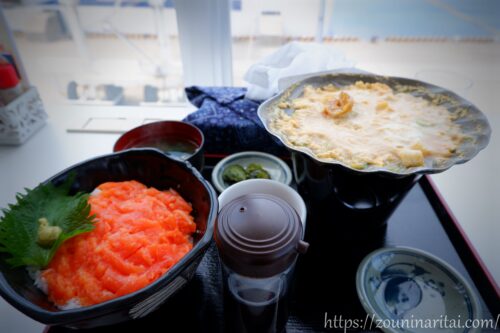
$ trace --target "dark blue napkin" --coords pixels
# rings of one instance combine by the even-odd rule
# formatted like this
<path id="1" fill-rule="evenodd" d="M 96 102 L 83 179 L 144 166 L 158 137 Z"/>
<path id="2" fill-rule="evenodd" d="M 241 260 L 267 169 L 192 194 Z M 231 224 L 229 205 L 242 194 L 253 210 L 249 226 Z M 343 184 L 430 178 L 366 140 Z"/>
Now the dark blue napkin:
<path id="1" fill-rule="evenodd" d="M 268 133 L 256 113 L 261 102 L 245 99 L 246 88 L 232 87 L 202 87 L 194 86 L 186 88 L 186 94 L 190 102 L 199 109 L 186 117 L 183 121 L 193 124 L 201 129 L 205 137 L 205 152 L 211 154 L 229 154 L 241 151 L 253 150 L 266 152 L 285 157 L 289 154 L 285 147 L 275 138 Z"/>

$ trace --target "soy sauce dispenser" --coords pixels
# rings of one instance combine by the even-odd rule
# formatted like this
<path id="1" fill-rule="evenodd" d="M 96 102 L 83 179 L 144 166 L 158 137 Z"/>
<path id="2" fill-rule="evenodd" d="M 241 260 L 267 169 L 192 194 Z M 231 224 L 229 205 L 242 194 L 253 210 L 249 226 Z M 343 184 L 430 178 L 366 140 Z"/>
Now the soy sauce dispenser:
<path id="1" fill-rule="evenodd" d="M 227 332 L 283 332 L 288 316 L 289 297 L 294 268 L 298 254 L 307 252 L 308 244 L 302 241 L 303 232 L 300 218 L 294 209 L 280 198 L 265 194 L 249 194 L 237 198 L 225 206 L 220 212 L 216 226 L 215 239 L 223 264 L 225 328 Z"/>

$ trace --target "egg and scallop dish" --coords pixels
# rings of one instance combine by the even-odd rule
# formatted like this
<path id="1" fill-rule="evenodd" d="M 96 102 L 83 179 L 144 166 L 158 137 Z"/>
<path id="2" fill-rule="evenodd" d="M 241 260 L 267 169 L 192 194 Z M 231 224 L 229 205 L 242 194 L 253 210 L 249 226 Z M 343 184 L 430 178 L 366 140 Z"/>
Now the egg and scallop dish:
<path id="1" fill-rule="evenodd" d="M 278 134 L 292 147 L 309 149 L 317 159 L 325 161 L 338 161 L 354 169 L 364 169 L 372 166 L 398 170 L 424 166 L 428 157 L 439 160 L 448 158 L 455 154 L 464 137 L 459 125 L 453 122 L 452 116 L 446 108 L 423 98 L 415 96 L 407 92 L 397 92 L 384 83 L 369 83 L 358 81 L 353 84 L 339 88 L 331 84 L 319 87 L 305 86 L 302 96 L 286 102 L 279 103 L 270 124 L 271 129 Z M 285 111 L 289 109 L 294 111 L 290 114 Z"/>

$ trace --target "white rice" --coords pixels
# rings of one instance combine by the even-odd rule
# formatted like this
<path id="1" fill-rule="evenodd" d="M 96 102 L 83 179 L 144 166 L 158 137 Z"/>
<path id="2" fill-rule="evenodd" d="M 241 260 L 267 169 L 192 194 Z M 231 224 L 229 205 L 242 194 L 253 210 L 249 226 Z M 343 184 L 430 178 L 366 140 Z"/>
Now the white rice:
<path id="1" fill-rule="evenodd" d="M 71 298 L 66 304 L 62 306 L 57 306 L 59 309 L 64 310 L 68 310 L 80 308 L 82 307 L 78 299 L 74 298 Z"/>
<path id="2" fill-rule="evenodd" d="M 47 295 L 48 295 L 48 285 L 46 281 L 42 276 L 41 272 L 38 268 L 30 267 L 26 267 L 26 269 L 31 278 L 34 280 L 34 285 L 43 292 Z M 72 309 L 81 308 L 82 306 L 77 298 L 73 298 L 68 301 L 65 305 L 59 306 L 61 305 L 56 305 L 59 309 L 64 310 L 68 310 Z"/>
<path id="3" fill-rule="evenodd" d="M 100 194 L 101 190 L 97 188 L 95 188 L 90 194 L 90 196 L 96 196 Z"/>
<path id="4" fill-rule="evenodd" d="M 43 277 L 42 278 L 41 272 L 39 269 L 34 267 L 28 266 L 26 269 L 31 278 L 34 280 L 34 284 L 35 286 L 46 294 L 48 294 L 48 287 L 47 283 Z"/>

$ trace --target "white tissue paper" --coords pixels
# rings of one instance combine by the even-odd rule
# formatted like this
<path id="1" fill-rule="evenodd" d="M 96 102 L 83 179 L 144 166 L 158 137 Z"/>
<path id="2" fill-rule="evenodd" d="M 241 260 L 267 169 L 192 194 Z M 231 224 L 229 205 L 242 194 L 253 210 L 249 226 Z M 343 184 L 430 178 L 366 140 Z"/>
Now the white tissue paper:
<path id="1" fill-rule="evenodd" d="M 244 76 L 244 80 L 249 84 L 247 92 L 245 97 L 254 100 L 264 100 L 272 96 L 278 92 L 278 82 L 282 78 L 332 70 L 341 68 L 352 67 L 353 63 L 347 60 L 341 51 L 331 46 L 313 43 L 309 43 L 291 42 L 281 47 L 275 52 L 252 65 Z"/>

